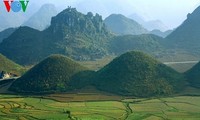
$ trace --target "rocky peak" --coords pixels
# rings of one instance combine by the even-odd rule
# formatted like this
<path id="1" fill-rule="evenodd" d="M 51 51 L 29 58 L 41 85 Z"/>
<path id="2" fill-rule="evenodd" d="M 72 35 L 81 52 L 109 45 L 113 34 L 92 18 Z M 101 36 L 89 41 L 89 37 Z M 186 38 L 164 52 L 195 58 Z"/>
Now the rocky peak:
<path id="1" fill-rule="evenodd" d="M 69 34 L 74 34 L 76 35 L 80 33 L 86 33 L 90 35 L 92 35 L 98 33 L 104 33 L 107 31 L 103 22 L 102 17 L 98 14 L 95 15 L 95 16 L 90 12 L 89 11 L 87 15 L 85 15 L 77 11 L 76 8 L 74 8 L 68 7 L 68 8 L 64 10 L 56 16 L 52 18 L 51 23 L 51 27 L 50 27 L 53 31 L 53 33 L 65 35 L 62 37 L 66 37 L 66 33 Z"/>

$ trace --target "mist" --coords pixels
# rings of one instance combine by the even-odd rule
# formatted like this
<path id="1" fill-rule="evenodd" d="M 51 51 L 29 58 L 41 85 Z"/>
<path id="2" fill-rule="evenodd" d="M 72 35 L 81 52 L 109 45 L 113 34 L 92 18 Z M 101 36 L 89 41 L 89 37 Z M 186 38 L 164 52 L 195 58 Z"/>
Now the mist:
<path id="1" fill-rule="evenodd" d="M 128 16 L 135 13 L 139 15 L 148 21 L 149 20 L 160 20 L 164 23 L 170 28 L 172 29 L 180 25 L 186 18 L 187 14 L 192 12 L 196 7 L 200 5 L 200 4 L 199 0 L 147 0 L 125 0 L 127 1 L 121 0 L 58 0 L 60 1 L 55 0 L 37 1 L 32 1 L 34 0 L 30 1 L 30 3 L 31 4 L 37 5 L 38 7 L 46 3 L 51 3 L 55 5 L 57 8 L 59 12 L 69 6 L 75 7 L 80 11 L 84 13 L 86 13 L 90 11 L 94 13 L 98 13 L 103 16 L 104 19 L 106 17 L 113 13 L 122 14 L 126 16 Z"/>

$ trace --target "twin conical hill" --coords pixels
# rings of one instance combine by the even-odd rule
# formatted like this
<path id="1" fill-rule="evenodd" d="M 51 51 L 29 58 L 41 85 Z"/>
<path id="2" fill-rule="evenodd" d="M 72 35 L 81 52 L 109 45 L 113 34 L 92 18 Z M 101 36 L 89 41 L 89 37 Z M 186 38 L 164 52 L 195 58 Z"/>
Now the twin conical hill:
<path id="1" fill-rule="evenodd" d="M 186 76 L 188 81 L 191 85 L 191 86 L 198 87 L 200 88 L 200 62 L 197 64 L 185 73 Z"/>
<path id="2" fill-rule="evenodd" d="M 90 85 L 94 85 L 99 89 L 108 92 L 110 92 L 122 95 L 128 95 L 142 97 L 155 96 L 164 95 L 168 95 L 181 90 L 184 86 L 185 81 L 182 75 L 174 70 L 161 63 L 157 61 L 151 57 L 141 52 L 134 51 L 126 53 L 115 59 L 110 63 L 96 73 L 92 71 L 88 71 L 87 68 L 83 67 L 77 63 L 66 57 L 59 55 L 54 55 L 47 58 L 31 69 L 27 73 L 17 80 L 11 85 L 10 90 L 17 92 L 45 93 L 54 92 L 61 92 L 68 91 L 74 89 L 78 89 Z"/>
<path id="3" fill-rule="evenodd" d="M 124 95 L 131 95 L 143 97 L 159 95 L 163 95 L 170 94 L 174 92 L 178 91 L 182 88 L 184 84 L 184 80 L 183 76 L 174 70 L 159 62 L 145 54 L 140 52 L 135 51 L 126 53 L 115 59 L 109 64 L 99 71 L 97 72 L 98 76 L 97 87 L 102 90 L 119 94 Z"/>
<path id="4" fill-rule="evenodd" d="M 57 92 L 65 91 L 69 88 L 68 84 L 71 79 L 72 76 L 82 71 L 86 70 L 87 69 L 83 67 L 77 63 L 70 59 L 66 57 L 59 55 L 52 55 L 41 62 L 31 69 L 24 75 L 20 78 L 15 81 L 10 88 L 10 90 L 17 92 L 32 92 L 37 93 L 52 92 L 59 91 Z"/>

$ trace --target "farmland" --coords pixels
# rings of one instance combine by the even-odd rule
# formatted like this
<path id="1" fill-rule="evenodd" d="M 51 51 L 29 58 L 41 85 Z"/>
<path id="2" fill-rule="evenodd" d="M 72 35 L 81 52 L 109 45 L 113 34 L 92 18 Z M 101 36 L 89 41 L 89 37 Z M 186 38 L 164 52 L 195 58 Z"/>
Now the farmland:
<path id="1" fill-rule="evenodd" d="M 125 98 L 121 100 L 115 100 L 89 101 L 79 101 L 75 102 L 73 101 L 61 102 L 56 100 L 43 98 L 39 97 L 33 97 L 13 95 L 0 95 L 0 120 L 13 120 L 17 119 L 22 120 L 38 120 L 42 119 L 55 120 L 78 119 L 83 120 L 113 120 L 118 119 L 125 120 L 123 119 L 132 120 L 142 120 L 140 119 L 149 120 L 160 120 L 164 119 L 175 120 L 199 120 L 200 116 L 200 97 L 196 96 L 182 96 L 163 98 L 151 98 L 153 99 L 148 98 L 136 99 Z"/>

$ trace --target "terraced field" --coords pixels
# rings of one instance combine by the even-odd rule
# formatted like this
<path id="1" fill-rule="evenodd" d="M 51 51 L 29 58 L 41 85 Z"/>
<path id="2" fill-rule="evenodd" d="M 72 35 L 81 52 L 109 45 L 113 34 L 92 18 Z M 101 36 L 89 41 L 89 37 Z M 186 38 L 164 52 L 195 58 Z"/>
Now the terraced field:
<path id="1" fill-rule="evenodd" d="M 126 99 L 119 101 L 102 101 L 68 102 L 60 102 L 48 99 L 37 98 L 12 95 L 0 95 L 0 120 L 46 120 L 65 120 L 69 119 L 82 120 L 114 120 L 118 119 L 125 120 L 123 119 L 132 120 L 167 120 L 200 120 L 200 97 L 182 96 L 178 97 L 150 99 Z"/>
<path id="2" fill-rule="evenodd" d="M 133 120 L 139 120 L 143 119 L 148 120 L 200 120 L 200 97 L 181 96 L 179 97 L 163 98 L 147 100 L 144 99 L 144 100 L 130 102 L 130 107 L 133 111 L 134 112 L 130 115 L 129 115 L 128 119 Z"/>

